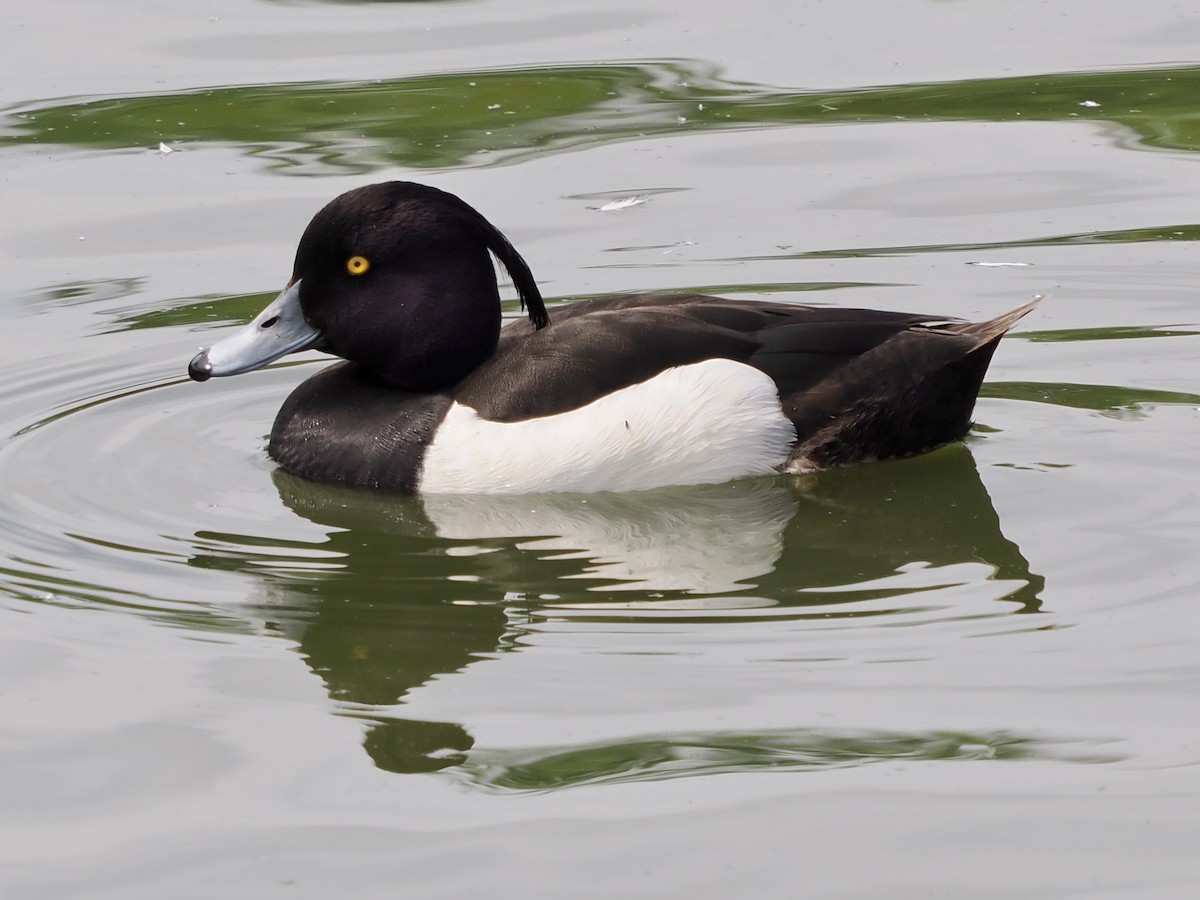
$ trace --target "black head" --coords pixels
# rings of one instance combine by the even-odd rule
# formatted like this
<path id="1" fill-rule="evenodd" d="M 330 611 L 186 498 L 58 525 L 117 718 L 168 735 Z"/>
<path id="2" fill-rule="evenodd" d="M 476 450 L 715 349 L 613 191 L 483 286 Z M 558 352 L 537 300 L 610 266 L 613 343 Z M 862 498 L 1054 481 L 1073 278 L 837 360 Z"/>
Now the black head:
<path id="1" fill-rule="evenodd" d="M 299 299 L 305 319 L 324 334 L 322 349 L 362 365 L 388 383 L 407 390 L 435 390 L 456 383 L 494 353 L 500 330 L 499 292 L 489 252 L 504 264 L 534 325 L 540 329 L 550 321 L 530 269 L 508 240 L 477 211 L 449 192 L 409 182 L 388 182 L 355 189 L 337 197 L 313 217 L 298 246 L 292 282 L 300 281 Z"/>

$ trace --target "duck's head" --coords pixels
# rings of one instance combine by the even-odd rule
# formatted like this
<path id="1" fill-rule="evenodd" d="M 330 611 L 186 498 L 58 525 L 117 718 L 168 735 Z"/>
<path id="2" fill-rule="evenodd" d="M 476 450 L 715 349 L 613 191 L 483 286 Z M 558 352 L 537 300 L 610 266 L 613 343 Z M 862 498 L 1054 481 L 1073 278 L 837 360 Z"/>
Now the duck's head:
<path id="1" fill-rule="evenodd" d="M 494 353 L 500 330 L 499 294 L 489 252 L 505 266 L 535 327 L 548 324 L 546 309 L 529 268 L 507 239 L 474 209 L 450 193 L 410 182 L 389 182 L 359 188 L 340 195 L 317 213 L 303 234 L 297 250 L 292 278 L 283 292 L 244 328 L 201 352 L 189 363 L 189 376 L 198 381 L 255 370 L 287 354 L 316 348 L 358 363 L 389 384 L 405 390 L 435 390 L 457 382 Z"/>

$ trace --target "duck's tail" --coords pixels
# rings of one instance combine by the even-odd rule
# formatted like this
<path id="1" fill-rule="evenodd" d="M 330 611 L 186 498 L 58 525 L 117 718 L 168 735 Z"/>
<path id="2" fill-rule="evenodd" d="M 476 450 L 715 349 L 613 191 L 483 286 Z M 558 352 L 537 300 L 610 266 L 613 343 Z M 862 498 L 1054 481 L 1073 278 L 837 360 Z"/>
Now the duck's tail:
<path id="1" fill-rule="evenodd" d="M 1041 295 L 986 322 L 966 323 L 960 320 L 915 325 L 860 356 L 819 387 L 793 400 L 792 418 L 799 438 L 783 471 L 800 473 L 870 458 L 904 456 L 961 438 L 969 429 L 973 408 L 987 369 L 1000 340 L 1017 321 L 1045 299 Z"/>
<path id="2" fill-rule="evenodd" d="M 1044 300 L 1047 296 L 1039 294 L 1023 304 L 988 321 L 968 325 L 956 330 L 965 335 L 970 335 L 976 338 L 975 349 L 986 346 L 1006 334 L 1016 322 L 1030 312 Z"/>

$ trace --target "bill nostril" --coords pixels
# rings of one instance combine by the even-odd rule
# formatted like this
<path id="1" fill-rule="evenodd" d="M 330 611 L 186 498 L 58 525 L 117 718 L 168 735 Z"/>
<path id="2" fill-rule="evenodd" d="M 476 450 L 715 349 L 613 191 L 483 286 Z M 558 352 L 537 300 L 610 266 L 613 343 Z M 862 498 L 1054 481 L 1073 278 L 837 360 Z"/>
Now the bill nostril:
<path id="1" fill-rule="evenodd" d="M 263 329 L 267 329 L 272 327 L 277 324 L 279 320 L 279 316 L 274 316 L 264 321 L 259 325 Z"/>

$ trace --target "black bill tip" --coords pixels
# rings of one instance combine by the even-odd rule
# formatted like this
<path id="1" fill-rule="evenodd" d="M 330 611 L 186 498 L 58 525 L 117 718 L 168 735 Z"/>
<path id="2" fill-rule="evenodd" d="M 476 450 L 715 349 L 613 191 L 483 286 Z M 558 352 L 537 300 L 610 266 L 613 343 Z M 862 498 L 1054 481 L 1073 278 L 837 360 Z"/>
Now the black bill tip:
<path id="1" fill-rule="evenodd" d="M 201 382 L 209 380 L 212 376 L 212 365 L 208 357 L 208 351 L 206 348 L 196 355 L 189 364 L 188 369 L 188 374 L 194 381 Z"/>

